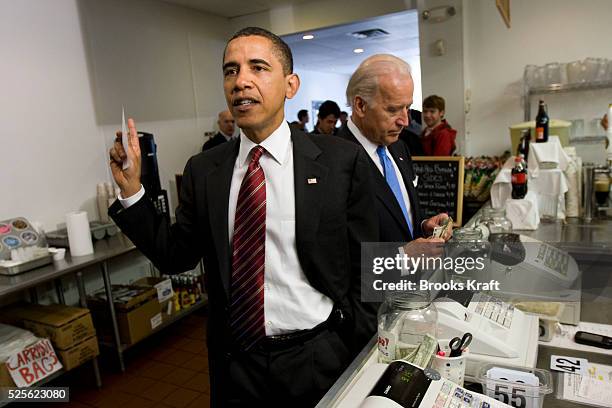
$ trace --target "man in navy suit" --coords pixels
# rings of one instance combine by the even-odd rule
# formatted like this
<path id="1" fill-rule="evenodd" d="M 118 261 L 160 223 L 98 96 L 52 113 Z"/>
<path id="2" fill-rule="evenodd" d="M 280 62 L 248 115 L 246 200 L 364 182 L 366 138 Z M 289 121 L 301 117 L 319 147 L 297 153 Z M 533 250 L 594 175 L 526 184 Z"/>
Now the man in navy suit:
<path id="1" fill-rule="evenodd" d="M 279 37 L 263 29 L 251 27 L 238 31 L 227 43 L 223 61 L 223 85 L 227 104 L 241 132 L 240 137 L 192 157 L 185 167 L 175 225 L 170 225 L 146 198 L 140 182 L 140 153 L 134 120 L 128 119 L 130 145 L 127 152 L 122 148 L 120 134 L 110 152 L 112 174 L 122 193 L 108 211 L 121 229 L 163 273 L 174 273 L 194 268 L 201 259 L 204 263 L 209 312 L 207 336 L 212 407 L 282 406 L 313 407 L 376 331 L 376 305 L 361 302 L 360 243 L 376 241 L 378 234 L 376 215 L 370 209 L 375 206 L 367 160 L 362 149 L 341 139 L 318 135 L 307 135 L 299 129 L 291 129 L 284 117 L 285 100 L 296 95 L 300 82 L 295 73 L 290 49 Z M 122 161 L 130 158 L 132 166 L 123 170 Z"/>
<path id="2" fill-rule="evenodd" d="M 233 137 L 235 129 L 235 122 L 230 111 L 228 110 L 224 110 L 218 114 L 218 119 L 217 123 L 219 128 L 219 132 L 203 144 L 202 151 L 210 149 L 219 145 L 226 142 L 230 141 Z"/>
<path id="3" fill-rule="evenodd" d="M 411 156 L 406 144 L 398 140 L 400 133 L 409 123 L 408 113 L 413 100 L 414 85 L 410 72 L 410 66 L 402 60 L 394 56 L 386 54 L 378 54 L 365 59 L 349 80 L 346 93 L 348 102 L 352 108 L 352 114 L 346 125 L 340 129 L 338 136 L 362 146 L 368 156 L 377 198 L 376 207 L 379 220 L 380 242 L 411 242 L 412 247 L 425 248 L 427 243 L 440 242 L 451 237 L 448 233 L 442 239 L 426 238 L 431 236 L 434 228 L 448 218 L 448 214 L 440 214 L 425 220 L 420 211 L 416 190 L 419 181 L 413 170 Z M 438 245 L 431 245 L 432 252 L 440 253 L 433 249 Z"/>

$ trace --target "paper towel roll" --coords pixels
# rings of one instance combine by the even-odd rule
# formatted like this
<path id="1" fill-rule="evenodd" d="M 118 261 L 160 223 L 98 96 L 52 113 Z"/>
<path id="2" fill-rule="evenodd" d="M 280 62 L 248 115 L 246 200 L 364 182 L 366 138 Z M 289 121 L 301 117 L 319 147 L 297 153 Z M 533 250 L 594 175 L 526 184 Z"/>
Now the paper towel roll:
<path id="1" fill-rule="evenodd" d="M 91 234 L 87 214 L 84 210 L 79 212 L 73 212 L 66 214 L 66 223 L 71 256 L 81 256 L 88 255 L 93 253 L 93 248 Z"/>

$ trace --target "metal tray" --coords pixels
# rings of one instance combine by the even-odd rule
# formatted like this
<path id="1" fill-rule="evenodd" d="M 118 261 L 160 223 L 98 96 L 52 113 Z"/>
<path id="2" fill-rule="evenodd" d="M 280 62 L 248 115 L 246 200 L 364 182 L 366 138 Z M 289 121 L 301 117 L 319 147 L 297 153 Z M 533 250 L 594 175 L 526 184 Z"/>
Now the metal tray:
<path id="1" fill-rule="evenodd" d="M 47 254 L 35 259 L 10 267 L 6 267 L 0 266 L 0 275 L 5 275 L 10 276 L 15 275 L 49 264 L 53 262 L 53 258 L 52 254 Z"/>

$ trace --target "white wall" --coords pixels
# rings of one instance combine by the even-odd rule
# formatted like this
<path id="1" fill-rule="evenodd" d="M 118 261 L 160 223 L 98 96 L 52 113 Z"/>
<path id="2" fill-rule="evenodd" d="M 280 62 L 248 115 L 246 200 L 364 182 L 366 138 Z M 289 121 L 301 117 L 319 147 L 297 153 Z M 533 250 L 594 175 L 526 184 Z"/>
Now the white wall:
<path id="1" fill-rule="evenodd" d="M 91 217 L 95 214 L 95 184 L 106 179 L 106 158 L 104 142 L 96 121 L 77 7 L 75 0 L 46 1 L 32 0 L 0 0 L 0 51 L 0 87 L 2 94 L 0 101 L 0 143 L 3 159 L 0 165 L 0 184 L 3 190 L 0 207 L 0 219 L 22 216 L 42 222 L 46 229 L 54 229 L 56 223 L 61 222 L 65 213 L 81 208 L 86 209 Z"/>
<path id="2" fill-rule="evenodd" d="M 464 114 L 463 61 L 462 18 L 462 5 L 460 0 L 418 0 L 420 53 L 421 59 L 421 82 L 423 98 L 435 94 L 444 98 L 446 107 L 445 116 L 451 126 L 457 130 L 457 151 L 460 155 L 464 150 L 465 141 Z M 446 21 L 438 23 L 424 22 L 421 16 L 423 11 L 440 6 L 454 6 L 457 14 Z M 434 43 L 439 40 L 444 41 L 446 52 L 440 56 L 435 54 Z"/>
<path id="3" fill-rule="evenodd" d="M 200 151 L 204 140 L 203 134 L 216 126 L 217 113 L 226 108 L 222 87 L 222 51 L 230 31 L 227 19 L 160 2 L 147 0 L 81 0 L 81 14 L 86 30 L 86 39 L 95 97 L 97 118 L 102 130 L 106 146 L 110 147 L 116 130 L 120 127 L 120 109 L 123 104 L 127 113 L 136 120 L 137 128 L 154 134 L 158 150 L 158 160 L 162 187 L 168 189 L 171 197 L 171 209 L 176 205 L 174 179 L 176 173 L 181 173 L 188 158 Z"/>
<path id="4" fill-rule="evenodd" d="M 512 28 L 507 29 L 498 13 L 494 0 L 464 0 L 465 9 L 466 71 L 466 89 L 471 90 L 471 109 L 467 117 L 467 153 L 471 155 L 488 154 L 498 154 L 510 147 L 508 126 L 523 121 L 524 114 L 521 99 L 521 84 L 524 66 L 528 64 L 542 65 L 551 62 L 569 62 L 587 57 L 601 57 L 612 58 L 612 23 L 612 8 L 609 0 L 591 0 L 587 1 L 561 0 L 511 1 Z M 608 102 L 612 102 L 612 89 L 589 93 L 579 93 L 558 98 L 544 97 L 549 102 L 550 115 L 554 118 L 572 119 L 584 116 L 590 118 L 603 115 Z M 446 72 L 449 76 L 454 74 L 456 67 L 447 67 Z M 532 100 L 534 112 L 537 100 Z"/>
<path id="5" fill-rule="evenodd" d="M 128 113 L 136 119 L 139 129 L 155 133 L 162 184 L 167 189 L 175 173 L 180 173 L 189 157 L 199 151 L 204 140 L 203 133 L 213 128 L 217 112 L 225 108 L 222 87 L 221 62 L 223 46 L 230 31 L 227 19 L 155 1 L 133 0 L 53 0 L 0 0 L 0 54 L 2 58 L 0 69 L 2 96 L 0 100 L 1 148 L 5 156 L 0 167 L 0 183 L 4 190 L 0 206 L 0 220 L 21 215 L 41 222 L 46 230 L 55 229 L 68 211 L 86 209 L 91 220 L 98 218 L 95 203 L 95 184 L 111 180 L 107 162 L 108 149 L 120 124 L 121 105 L 125 105 Z"/>
<path id="6" fill-rule="evenodd" d="M 311 104 L 312 101 L 317 101 L 332 100 L 339 105 L 341 111 L 351 112 L 346 105 L 346 98 L 345 93 L 350 75 L 334 74 L 295 69 L 301 80 L 301 85 L 296 96 L 292 99 L 287 100 L 285 107 L 285 116 L 287 120 L 291 122 L 297 119 L 297 114 L 299 110 L 304 109 L 308 110 L 310 121 L 307 127 L 309 131 L 313 131 L 313 123 L 316 123 L 316 118 L 313 118 Z"/>

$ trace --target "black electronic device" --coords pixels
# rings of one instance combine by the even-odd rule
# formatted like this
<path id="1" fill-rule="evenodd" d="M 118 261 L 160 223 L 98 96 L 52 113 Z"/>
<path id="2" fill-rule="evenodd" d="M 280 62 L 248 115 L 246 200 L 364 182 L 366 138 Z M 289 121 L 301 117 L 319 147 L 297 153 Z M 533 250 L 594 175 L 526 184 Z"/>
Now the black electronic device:
<path id="1" fill-rule="evenodd" d="M 157 147 L 155 143 L 153 134 L 144 132 L 138 132 L 140 149 L 141 149 L 141 182 L 146 192 L 151 198 L 155 198 L 160 191 L 161 187 L 157 157 Z"/>
<path id="2" fill-rule="evenodd" d="M 581 331 L 577 331 L 575 334 L 574 339 L 576 343 L 597 347 L 607 349 L 612 349 L 612 337 L 610 337 L 598 334 Z"/>

